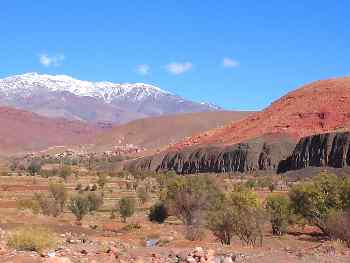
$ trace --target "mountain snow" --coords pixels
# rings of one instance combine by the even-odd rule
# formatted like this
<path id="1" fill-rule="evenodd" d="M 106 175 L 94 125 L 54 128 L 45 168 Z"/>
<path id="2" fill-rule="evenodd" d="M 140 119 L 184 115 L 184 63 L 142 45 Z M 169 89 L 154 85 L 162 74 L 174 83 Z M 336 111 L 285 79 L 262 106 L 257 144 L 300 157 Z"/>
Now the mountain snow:
<path id="1" fill-rule="evenodd" d="M 169 92 L 152 85 L 141 83 L 128 83 L 120 84 L 109 82 L 93 82 L 78 80 L 66 75 L 50 75 L 34 73 L 27 73 L 27 74 L 11 76 L 0 80 L 0 92 L 6 96 L 12 96 L 14 95 L 24 97 L 30 96 L 33 91 L 38 91 L 42 90 L 49 91 L 57 91 L 62 92 L 66 91 L 74 94 L 78 96 L 85 96 L 103 99 L 105 102 L 109 103 L 116 98 L 127 97 L 132 98 L 136 101 L 140 101 L 146 98 L 152 97 L 156 98 L 161 95 L 174 95 Z"/>
<path id="2" fill-rule="evenodd" d="M 93 122 L 124 123 L 135 119 L 165 115 L 194 112 L 213 111 L 220 110 L 220 108 L 214 105 L 206 103 L 200 103 L 188 100 L 152 85 L 141 83 L 126 83 L 120 84 L 109 82 L 93 82 L 78 80 L 66 75 L 50 75 L 34 73 L 27 73 L 27 74 L 11 76 L 0 80 L 0 106 L 7 106 L 34 112 L 40 115 L 51 117 L 60 117 L 73 120 L 77 120 Z"/>

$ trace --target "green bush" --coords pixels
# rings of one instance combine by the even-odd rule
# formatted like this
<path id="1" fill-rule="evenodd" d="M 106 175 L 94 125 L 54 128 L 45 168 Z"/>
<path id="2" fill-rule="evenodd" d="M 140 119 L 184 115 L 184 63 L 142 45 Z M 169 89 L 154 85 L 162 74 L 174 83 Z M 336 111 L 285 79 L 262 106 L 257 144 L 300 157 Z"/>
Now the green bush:
<path id="1" fill-rule="evenodd" d="M 260 204 L 255 193 L 242 188 L 237 191 L 237 190 L 224 197 L 219 198 L 208 214 L 207 222 L 209 229 L 211 229 L 214 235 L 220 240 L 222 244 L 230 244 L 233 236 L 236 235 L 244 244 L 256 246 L 257 242 L 261 245 L 263 237 L 262 230 L 264 222 L 264 214 L 260 206 Z"/>
<path id="2" fill-rule="evenodd" d="M 135 201 L 133 198 L 125 197 L 124 197 L 119 200 L 117 210 L 118 210 L 120 215 L 123 220 L 123 222 L 126 222 L 126 219 L 134 214 L 136 207 Z"/>
<path id="3" fill-rule="evenodd" d="M 191 225 L 195 224 L 206 210 L 208 210 L 216 199 L 221 193 L 220 191 L 213 181 L 209 177 L 203 176 L 191 176 L 187 177 L 175 176 L 167 183 L 165 197 L 165 203 L 169 208 L 171 213 L 179 218 L 186 225 Z"/>
<path id="4" fill-rule="evenodd" d="M 86 215 L 89 213 L 90 207 L 89 201 L 86 195 L 80 194 L 74 195 L 76 196 L 71 197 L 69 202 L 68 205 L 69 210 L 76 216 L 77 221 L 81 221 L 84 217 Z"/>
<path id="5" fill-rule="evenodd" d="M 257 187 L 257 181 L 253 179 L 250 179 L 245 182 L 245 186 L 249 189 L 253 189 Z"/>
<path id="6" fill-rule="evenodd" d="M 168 211 L 164 203 L 162 202 L 157 202 L 157 203 L 153 205 L 150 209 L 149 218 L 149 220 L 153 222 L 154 221 L 159 223 L 163 223 L 166 219 L 168 216 Z"/>
<path id="7" fill-rule="evenodd" d="M 287 232 L 288 224 L 290 220 L 291 214 L 290 206 L 290 202 L 288 197 L 283 195 L 270 195 L 267 199 L 266 204 L 266 208 L 269 215 L 270 221 L 272 227 L 272 231 L 273 235 L 277 235 L 280 236 L 286 233 Z"/>
<path id="8" fill-rule="evenodd" d="M 88 201 L 89 205 L 89 212 L 97 211 L 103 204 L 103 196 L 101 193 L 89 192 L 86 197 Z"/>
<path id="9" fill-rule="evenodd" d="M 63 212 L 64 207 L 67 200 L 68 195 L 67 190 L 64 184 L 62 183 L 58 183 L 50 182 L 49 185 L 49 193 L 50 195 L 54 200 L 58 209 L 59 214 Z"/>
<path id="10" fill-rule="evenodd" d="M 338 177 L 336 175 L 327 173 L 321 173 L 321 174 L 313 178 L 311 182 L 307 182 L 301 183 L 295 186 L 290 190 L 289 195 L 292 207 L 296 213 L 304 217 L 310 224 L 318 227 L 325 235 L 330 235 L 326 222 L 331 213 L 349 208 L 350 203 L 349 199 L 350 195 L 350 179 L 346 178 Z"/>
<path id="11" fill-rule="evenodd" d="M 40 162 L 36 161 L 32 161 L 29 165 L 27 169 L 28 173 L 32 176 L 34 176 L 40 172 L 41 170 L 41 166 Z"/>
<path id="12" fill-rule="evenodd" d="M 17 250 L 26 251 L 35 251 L 40 252 L 46 249 L 52 248 L 57 244 L 57 240 L 54 233 L 44 228 L 36 227 L 23 227 L 10 234 L 7 240 L 7 245 Z"/>

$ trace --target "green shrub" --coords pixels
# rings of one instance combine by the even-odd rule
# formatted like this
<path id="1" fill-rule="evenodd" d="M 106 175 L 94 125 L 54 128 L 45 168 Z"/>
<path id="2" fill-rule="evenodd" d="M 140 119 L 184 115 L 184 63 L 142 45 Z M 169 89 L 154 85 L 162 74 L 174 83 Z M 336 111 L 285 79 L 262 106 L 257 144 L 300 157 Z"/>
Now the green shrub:
<path id="1" fill-rule="evenodd" d="M 267 199 L 266 204 L 266 208 L 268 212 L 270 219 L 272 230 L 273 235 L 276 235 L 280 236 L 286 233 L 287 232 L 288 224 L 290 220 L 291 214 L 290 206 L 290 202 L 288 197 L 283 195 L 270 195 Z"/>
<path id="2" fill-rule="evenodd" d="M 54 233 L 44 228 L 36 227 L 24 227 L 17 230 L 10 234 L 7 240 L 7 245 L 17 250 L 26 251 L 35 251 L 40 252 L 46 249 L 52 248 L 57 244 L 57 240 Z"/>
<path id="3" fill-rule="evenodd" d="M 245 182 L 245 186 L 249 189 L 253 189 L 257 187 L 257 181 L 252 179 L 250 179 Z"/>
<path id="4" fill-rule="evenodd" d="M 118 209 L 120 215 L 123 220 L 123 222 L 126 222 L 126 219 L 134 214 L 136 206 L 134 198 L 124 197 L 119 200 L 117 209 Z"/>
<path id="5" fill-rule="evenodd" d="M 100 192 L 99 194 L 97 193 L 92 192 L 88 193 L 86 198 L 87 198 L 89 205 L 89 212 L 97 211 L 103 204 L 103 196 Z"/>
<path id="6" fill-rule="evenodd" d="M 168 211 L 164 203 L 163 202 L 159 202 L 155 204 L 150 208 L 149 219 L 150 221 L 154 221 L 159 223 L 163 223 L 165 221 L 168 216 Z"/>
<path id="7" fill-rule="evenodd" d="M 58 209 L 59 214 L 63 212 L 64 207 L 68 197 L 67 190 L 64 184 L 62 183 L 56 183 L 50 182 L 49 185 L 49 193 L 54 200 Z"/>
<path id="8" fill-rule="evenodd" d="M 330 235 L 329 229 L 327 227 L 326 222 L 331 213 L 349 208 L 350 186 L 350 179 L 346 178 L 338 177 L 336 175 L 327 173 L 321 173 L 321 174 L 313 178 L 311 182 L 307 182 L 301 183 L 295 186 L 290 190 L 289 195 L 292 207 L 296 213 L 304 217 L 310 224 L 318 227 L 325 235 Z"/>
<path id="9" fill-rule="evenodd" d="M 84 217 L 86 215 L 89 213 L 90 207 L 89 201 L 86 195 L 80 194 L 74 195 L 76 196 L 71 197 L 69 202 L 68 205 L 69 210 L 76 216 L 77 221 L 81 221 Z"/>
<path id="10" fill-rule="evenodd" d="M 32 176 L 34 176 L 40 172 L 41 170 L 41 166 L 40 162 L 36 161 L 32 161 L 29 165 L 27 169 L 28 173 Z"/>
<path id="11" fill-rule="evenodd" d="M 219 198 L 216 203 L 209 212 L 207 220 L 208 226 L 216 237 L 220 240 L 222 244 L 230 244 L 233 236 L 236 235 L 244 244 L 255 246 L 258 241 L 261 246 L 263 237 L 262 230 L 264 222 L 264 214 L 261 208 L 258 200 L 256 194 L 243 188 L 238 191 L 237 190 L 224 197 Z"/>

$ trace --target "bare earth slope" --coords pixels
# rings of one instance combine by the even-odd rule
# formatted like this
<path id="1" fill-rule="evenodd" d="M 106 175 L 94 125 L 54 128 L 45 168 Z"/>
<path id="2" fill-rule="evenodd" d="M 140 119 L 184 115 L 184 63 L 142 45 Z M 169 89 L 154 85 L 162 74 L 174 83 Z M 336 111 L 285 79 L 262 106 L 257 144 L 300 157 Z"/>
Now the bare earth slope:
<path id="1" fill-rule="evenodd" d="M 302 87 L 294 91 L 289 93 L 273 103 L 263 111 L 252 114 L 247 118 L 239 122 L 232 123 L 223 128 L 209 131 L 203 134 L 194 136 L 177 144 L 177 148 L 182 148 L 189 145 L 200 144 L 232 144 L 241 142 L 245 140 L 255 138 L 264 134 L 279 133 L 284 133 L 296 139 L 306 136 L 319 133 L 323 133 L 343 128 L 350 122 L 350 77 L 346 77 L 317 81 Z"/>
<path id="2" fill-rule="evenodd" d="M 253 113 L 243 120 L 232 123 L 224 127 L 210 130 L 180 142 L 160 154 L 131 162 L 126 167 L 139 170 L 174 170 L 181 173 L 240 171 L 241 172 L 254 172 L 260 170 L 278 170 L 279 163 L 287 156 L 291 154 L 296 143 L 302 137 L 329 132 L 348 130 L 350 121 L 350 77 L 319 81 L 309 84 L 290 93 L 273 103 L 267 108 L 261 112 Z"/>
<path id="3" fill-rule="evenodd" d="M 87 143 L 96 136 L 101 129 L 92 125 L 77 121 L 70 121 L 63 119 L 52 119 L 40 116 L 34 113 L 6 107 L 0 107 L 0 154 L 6 154 L 15 153 L 23 151 L 31 151 L 43 149 L 52 146 L 57 146 L 83 143 Z"/>
<path id="4" fill-rule="evenodd" d="M 138 120 L 119 126 L 115 126 L 112 130 L 97 137 L 96 144 L 96 148 L 98 150 L 111 148 L 111 146 L 126 145 L 130 144 L 149 149 L 158 149 L 177 142 L 189 136 L 211 129 L 221 127 L 228 123 L 242 119 L 248 116 L 251 112 L 225 111 L 219 111 L 217 112 L 207 112 L 191 113 L 148 118 Z"/>

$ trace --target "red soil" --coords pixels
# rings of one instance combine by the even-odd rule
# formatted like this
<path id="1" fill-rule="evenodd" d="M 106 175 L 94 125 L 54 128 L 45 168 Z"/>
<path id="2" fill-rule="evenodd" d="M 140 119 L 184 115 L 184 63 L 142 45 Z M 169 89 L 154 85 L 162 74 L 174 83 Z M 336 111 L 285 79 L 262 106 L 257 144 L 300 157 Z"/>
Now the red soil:
<path id="1" fill-rule="evenodd" d="M 29 151 L 43 149 L 48 147 L 81 143 L 86 143 L 95 136 L 99 132 L 99 128 L 79 121 L 70 121 L 63 119 L 54 119 L 43 117 L 33 113 L 16 109 L 4 107 L 0 107 L 0 153 L 11 153 L 21 151 Z"/>
<path id="2" fill-rule="evenodd" d="M 322 133 L 332 131 L 339 129 L 347 129 L 350 123 L 350 77 L 345 77 L 318 81 L 304 86 L 290 93 L 276 101 L 263 111 L 251 114 L 243 120 L 229 124 L 223 128 L 212 130 L 192 137 L 177 144 L 176 148 L 180 149 L 187 146 L 198 144 L 232 144 L 241 142 L 245 140 L 255 138 L 265 134 L 283 133 L 288 135 L 297 140 L 302 137 L 318 133 Z"/>

